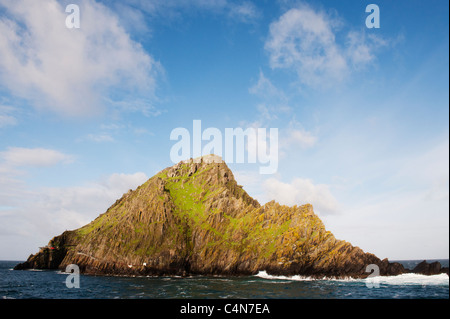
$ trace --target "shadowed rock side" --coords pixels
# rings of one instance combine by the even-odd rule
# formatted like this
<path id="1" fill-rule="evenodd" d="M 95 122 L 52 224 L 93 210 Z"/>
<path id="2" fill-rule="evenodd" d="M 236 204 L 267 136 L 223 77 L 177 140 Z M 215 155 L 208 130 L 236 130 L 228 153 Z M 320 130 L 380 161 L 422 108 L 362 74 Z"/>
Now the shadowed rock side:
<path id="1" fill-rule="evenodd" d="M 428 275 L 433 275 L 441 273 L 446 273 L 448 276 L 449 272 L 449 268 L 447 267 L 442 267 L 440 263 L 436 261 L 437 262 L 428 263 L 424 260 L 415 267 L 411 272 L 416 273 L 418 273 Z"/>
<path id="2" fill-rule="evenodd" d="M 365 272 L 368 264 L 378 264 L 381 275 L 397 275 L 408 271 L 400 263 L 390 263 L 334 237 L 324 226 L 321 220 L 314 213 L 311 205 L 287 207 L 273 201 L 262 206 L 245 192 L 236 182 L 232 173 L 225 163 L 212 162 L 210 157 L 198 162 L 194 160 L 181 162 L 160 172 L 135 190 L 125 194 L 106 211 L 90 223 L 76 230 L 68 231 L 52 239 L 47 247 L 43 248 L 24 263 L 17 265 L 14 269 L 63 269 L 70 264 L 78 264 L 82 273 L 112 275 L 251 275 L 263 270 L 272 275 L 302 275 L 316 277 L 365 277 L 370 274 Z"/>

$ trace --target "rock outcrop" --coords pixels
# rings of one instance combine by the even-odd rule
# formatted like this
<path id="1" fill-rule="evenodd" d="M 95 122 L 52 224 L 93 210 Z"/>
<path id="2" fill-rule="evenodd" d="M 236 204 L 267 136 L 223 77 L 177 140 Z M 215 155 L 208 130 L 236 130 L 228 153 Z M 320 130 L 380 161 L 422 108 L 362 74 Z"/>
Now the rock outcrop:
<path id="1" fill-rule="evenodd" d="M 78 264 L 82 273 L 112 275 L 251 275 L 263 270 L 272 275 L 304 275 L 318 278 L 327 277 L 367 277 L 366 267 L 370 264 L 378 264 L 381 275 L 395 275 L 407 272 L 400 263 L 390 263 L 334 237 L 325 227 L 310 205 L 288 207 L 272 201 L 262 206 L 239 186 L 227 165 L 213 157 L 207 157 L 200 160 L 183 161 L 158 173 L 136 189 L 125 194 L 106 211 L 90 223 L 76 230 L 67 231 L 51 240 L 48 245 L 24 263 L 17 265 L 15 269 L 39 268 L 44 269 L 63 269 L 70 264 Z"/>
<path id="2" fill-rule="evenodd" d="M 438 274 L 443 273 L 449 274 L 449 268 L 447 267 L 442 267 L 440 263 L 436 261 L 437 262 L 428 263 L 424 260 L 415 267 L 411 272 L 414 273 L 428 275 L 434 275 Z"/>

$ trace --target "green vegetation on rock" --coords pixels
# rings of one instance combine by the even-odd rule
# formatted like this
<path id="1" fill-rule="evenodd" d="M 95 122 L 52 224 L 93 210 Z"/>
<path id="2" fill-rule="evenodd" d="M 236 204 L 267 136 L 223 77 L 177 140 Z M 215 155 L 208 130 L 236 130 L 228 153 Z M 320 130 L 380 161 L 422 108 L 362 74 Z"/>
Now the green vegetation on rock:
<path id="1" fill-rule="evenodd" d="M 155 275 L 216 274 L 231 275 L 254 274 L 262 270 L 275 274 L 291 275 L 298 274 L 318 277 L 329 276 L 339 277 L 352 276 L 366 276 L 365 267 L 371 263 L 382 263 L 377 257 L 334 237 L 325 227 L 310 205 L 288 207 L 272 201 L 262 206 L 242 189 L 225 163 L 198 162 L 192 159 L 165 169 L 134 190 L 126 193 L 105 212 L 90 223 L 74 231 L 68 231 L 50 241 L 56 248 L 54 252 L 43 251 L 31 256 L 24 267 L 39 268 L 63 268 L 69 264 L 78 264 L 83 272 L 95 274 L 119 274 L 123 275 L 146 274 Z M 381 272 L 402 271 L 387 263 Z"/>

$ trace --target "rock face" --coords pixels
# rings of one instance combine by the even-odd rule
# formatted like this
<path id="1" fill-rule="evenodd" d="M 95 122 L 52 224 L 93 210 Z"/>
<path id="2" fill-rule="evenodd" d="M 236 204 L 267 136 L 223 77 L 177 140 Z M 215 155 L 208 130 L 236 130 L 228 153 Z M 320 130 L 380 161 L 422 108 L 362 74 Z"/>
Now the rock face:
<path id="1" fill-rule="evenodd" d="M 15 269 L 39 268 L 44 269 L 63 269 L 70 264 L 77 264 L 82 272 L 90 274 L 120 275 L 251 275 L 263 270 L 272 275 L 302 275 L 316 277 L 367 277 L 366 267 L 371 263 L 379 266 L 381 275 L 395 275 L 407 272 L 400 263 L 390 263 L 334 237 L 324 226 L 310 205 L 288 207 L 272 201 L 262 206 L 245 192 L 236 182 L 231 171 L 226 164 L 210 157 L 198 160 L 184 161 L 157 174 L 135 190 L 125 194 L 106 211 L 90 223 L 76 230 L 67 231 L 51 240 L 48 246 L 29 258 L 25 263 L 17 265 Z"/>
<path id="2" fill-rule="evenodd" d="M 424 260 L 415 267 L 411 272 L 414 273 L 422 274 L 427 275 L 434 275 L 442 273 L 446 273 L 449 274 L 449 269 L 446 267 L 441 267 L 441 264 L 438 262 L 428 263 Z"/>
<path id="3" fill-rule="evenodd" d="M 75 246 L 76 243 L 71 241 L 73 238 L 73 232 L 66 231 L 59 236 L 57 236 L 50 240 L 49 244 L 45 247 L 40 248 L 40 251 L 34 255 L 30 255 L 27 261 L 14 267 L 15 270 L 32 269 L 57 269 L 66 255 L 67 251 L 69 247 Z"/>

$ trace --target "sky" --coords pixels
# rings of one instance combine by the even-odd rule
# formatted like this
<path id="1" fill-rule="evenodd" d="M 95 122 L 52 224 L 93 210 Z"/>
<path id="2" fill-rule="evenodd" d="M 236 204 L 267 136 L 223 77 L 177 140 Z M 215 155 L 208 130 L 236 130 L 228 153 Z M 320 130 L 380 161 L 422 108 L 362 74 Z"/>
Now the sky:
<path id="1" fill-rule="evenodd" d="M 178 127 L 193 132 L 194 120 L 201 120 L 202 129 L 215 128 L 224 135 L 225 128 L 278 128 L 277 167 L 272 174 L 260 174 L 261 162 L 228 163 L 238 183 L 262 204 L 272 200 L 289 206 L 310 203 L 327 228 L 336 236 L 380 257 L 392 260 L 449 258 L 449 1 L 326 1 L 140 0 L 110 1 L 0 0 L 0 260 L 24 260 L 56 235 L 85 225 L 102 213 L 129 189 L 134 189 L 159 171 L 174 164 L 170 155 L 176 141 L 170 139 L 171 132 Z M 379 28 L 368 28 L 366 6 L 373 3 L 379 7 Z M 74 11 L 65 12 L 68 4 L 77 4 L 80 13 L 79 28 L 73 27 Z"/>

